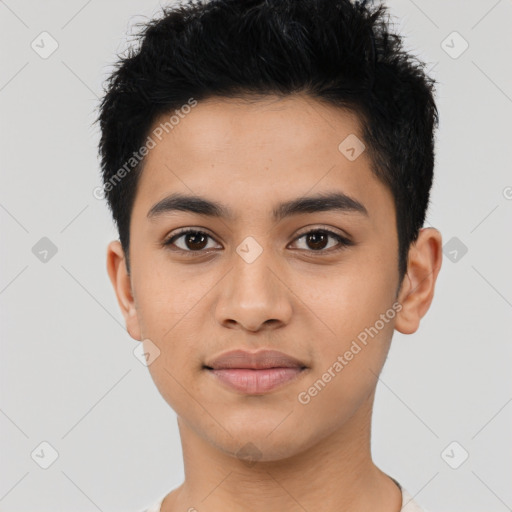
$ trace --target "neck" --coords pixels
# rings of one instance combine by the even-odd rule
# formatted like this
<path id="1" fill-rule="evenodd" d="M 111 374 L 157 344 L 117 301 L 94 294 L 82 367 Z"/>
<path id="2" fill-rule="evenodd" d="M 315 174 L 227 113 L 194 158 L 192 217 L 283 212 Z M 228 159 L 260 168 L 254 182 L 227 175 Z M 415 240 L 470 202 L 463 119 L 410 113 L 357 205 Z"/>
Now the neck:
<path id="1" fill-rule="evenodd" d="M 321 509 L 325 512 L 360 512 L 374 509 L 385 512 L 399 512 L 402 504 L 401 491 L 392 479 L 375 466 L 371 458 L 370 441 L 371 418 L 374 392 L 343 427 L 330 433 L 307 448 L 284 459 L 250 463 L 226 453 L 199 436 L 178 417 L 178 422 L 182 441 L 185 475 L 184 483 L 167 496 L 162 505 L 162 512 L 206 509 L 210 512 L 255 511 L 277 512 L 301 510 L 309 511 Z"/>

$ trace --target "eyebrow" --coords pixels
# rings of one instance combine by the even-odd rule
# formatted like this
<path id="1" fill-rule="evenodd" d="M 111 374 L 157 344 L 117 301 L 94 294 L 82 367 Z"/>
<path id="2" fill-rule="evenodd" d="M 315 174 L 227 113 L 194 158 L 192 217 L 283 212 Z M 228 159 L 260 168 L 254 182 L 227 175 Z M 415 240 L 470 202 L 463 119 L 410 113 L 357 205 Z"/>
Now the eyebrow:
<path id="1" fill-rule="evenodd" d="M 357 213 L 369 217 L 368 211 L 361 202 L 341 192 L 333 192 L 304 197 L 281 203 L 274 208 L 272 212 L 273 220 L 277 222 L 283 219 L 294 215 L 328 211 L 337 211 L 349 213 Z M 230 208 L 218 202 L 194 195 L 186 195 L 178 193 L 173 193 L 153 205 L 147 214 L 147 218 L 152 220 L 166 213 L 178 211 L 189 212 L 210 217 L 234 220 L 236 216 Z"/>

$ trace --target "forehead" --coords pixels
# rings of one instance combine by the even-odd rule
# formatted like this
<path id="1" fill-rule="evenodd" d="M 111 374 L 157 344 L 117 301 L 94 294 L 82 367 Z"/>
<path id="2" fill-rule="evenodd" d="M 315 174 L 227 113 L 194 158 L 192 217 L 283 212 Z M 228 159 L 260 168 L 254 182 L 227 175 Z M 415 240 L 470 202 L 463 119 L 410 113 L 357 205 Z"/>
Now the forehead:
<path id="1" fill-rule="evenodd" d="M 150 132 L 156 144 L 148 153 L 138 187 L 135 207 L 145 208 L 144 216 L 156 201 L 175 191 L 217 200 L 224 200 L 244 207 L 251 203 L 252 209 L 267 208 L 269 202 L 274 203 L 310 193 L 326 193 L 335 189 L 357 199 L 364 204 L 369 203 L 368 209 L 393 206 L 389 191 L 376 179 L 370 169 L 371 161 L 366 149 L 355 159 L 347 157 L 346 146 L 354 146 L 357 153 L 363 149 L 360 120 L 355 113 L 320 103 L 309 97 L 297 95 L 283 98 L 269 97 L 249 102 L 238 99 L 214 98 L 199 103 L 174 119 L 174 124 L 166 123 L 172 114 L 165 114 L 155 120 Z"/>
<path id="2" fill-rule="evenodd" d="M 264 159 L 277 150 L 284 157 L 290 158 L 294 154 L 298 156 L 307 153 L 312 157 L 327 156 L 339 158 L 338 144 L 350 134 L 362 139 L 360 123 L 357 115 L 348 110 L 325 105 L 307 96 L 297 94 L 281 98 L 271 96 L 260 99 L 222 98 L 211 98 L 200 103 L 179 119 L 174 116 L 176 125 L 165 128 L 165 123 L 170 116 L 165 114 L 156 119 L 153 124 L 152 131 L 159 127 L 164 128 L 165 132 L 162 137 L 169 148 L 172 144 L 175 150 L 193 154 L 194 158 L 204 158 L 211 159 L 213 151 L 219 153 L 223 151 L 231 158 L 241 157 L 240 148 L 259 152 Z M 152 151 L 149 160 L 155 159 L 165 151 L 160 143 L 156 151 Z M 329 155 L 320 155 L 327 149 Z"/>

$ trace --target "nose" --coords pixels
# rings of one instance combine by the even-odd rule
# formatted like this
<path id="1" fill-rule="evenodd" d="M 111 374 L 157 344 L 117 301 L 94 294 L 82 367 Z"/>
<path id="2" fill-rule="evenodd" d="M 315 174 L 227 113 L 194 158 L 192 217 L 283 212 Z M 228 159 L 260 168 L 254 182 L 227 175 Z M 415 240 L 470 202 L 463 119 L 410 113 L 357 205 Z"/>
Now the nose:
<path id="1" fill-rule="evenodd" d="M 235 329 L 242 329 L 253 332 L 276 329 L 288 324 L 292 314 L 291 292 L 277 269 L 276 261 L 272 261 L 271 249 L 266 249 L 252 262 L 247 261 L 236 252 L 233 258 L 233 267 L 223 281 L 216 307 L 216 319 L 222 326 Z"/>

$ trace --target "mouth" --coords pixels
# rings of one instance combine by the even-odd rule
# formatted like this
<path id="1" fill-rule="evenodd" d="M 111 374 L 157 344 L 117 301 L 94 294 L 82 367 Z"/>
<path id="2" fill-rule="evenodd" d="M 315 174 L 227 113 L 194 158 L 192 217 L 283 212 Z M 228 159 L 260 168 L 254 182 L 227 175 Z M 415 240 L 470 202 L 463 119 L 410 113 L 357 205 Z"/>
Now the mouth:
<path id="1" fill-rule="evenodd" d="M 216 369 L 204 366 L 204 369 L 230 388 L 245 394 L 263 394 L 279 388 L 295 379 L 305 371 L 306 367 L 287 367 L 259 369 L 236 368 L 222 369 Z"/>
<path id="2" fill-rule="evenodd" d="M 282 387 L 297 379 L 307 371 L 308 367 L 296 358 L 275 350 L 265 350 L 253 353 L 242 350 L 236 350 L 225 353 L 202 367 L 219 382 L 231 390 L 250 395 L 264 394 Z"/>

